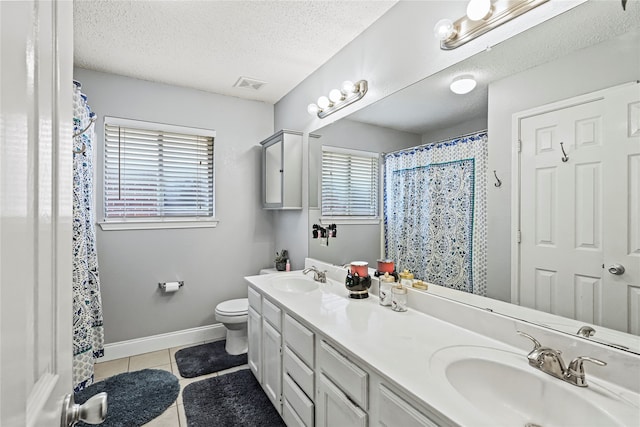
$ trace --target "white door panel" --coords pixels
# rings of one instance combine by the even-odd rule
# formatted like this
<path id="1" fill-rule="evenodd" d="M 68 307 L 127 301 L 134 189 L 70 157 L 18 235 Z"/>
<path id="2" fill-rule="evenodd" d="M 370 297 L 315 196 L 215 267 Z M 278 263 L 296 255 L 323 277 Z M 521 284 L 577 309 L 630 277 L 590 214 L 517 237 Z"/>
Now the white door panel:
<path id="1" fill-rule="evenodd" d="M 602 148 L 602 100 L 585 104 L 531 117 L 521 122 L 522 156 L 521 202 L 522 262 L 521 304 L 530 307 L 573 318 L 598 311 L 599 297 L 584 298 L 584 282 L 577 287 L 576 276 L 597 278 L 601 275 L 602 253 L 602 177 L 600 159 Z M 563 161 L 565 153 L 569 160 Z"/>
<path id="2" fill-rule="evenodd" d="M 521 237 L 520 252 L 519 301 L 522 305 L 564 316 L 625 331 L 640 331 L 640 315 L 631 308 L 640 306 L 640 224 L 640 85 L 634 84 L 613 88 L 580 104 L 560 109 L 551 108 L 545 112 L 520 120 L 521 153 L 520 158 L 520 225 Z M 609 273 L 606 267 L 612 264 L 631 266 L 623 275 L 617 276 Z"/>
<path id="3" fill-rule="evenodd" d="M 59 426 L 64 394 L 72 392 L 71 375 L 72 352 L 71 329 L 71 294 L 72 134 L 72 2 L 24 1 L 20 2 L 0 2 L 0 38 L 2 57 L 2 71 L 0 79 L 0 150 L 0 384 L 0 426 Z"/>
<path id="4" fill-rule="evenodd" d="M 640 334 L 640 322 L 638 318 L 638 296 L 640 289 L 640 83 L 628 87 L 623 87 L 611 91 L 605 99 L 605 120 L 612 125 L 607 135 L 611 147 L 604 152 L 604 161 L 611 166 L 607 168 L 604 193 L 605 212 L 608 218 L 605 224 L 606 248 L 604 260 L 604 282 L 605 294 L 603 310 L 610 314 L 605 317 L 604 326 Z M 614 264 L 622 264 L 626 271 L 621 275 L 615 275 L 608 272 L 608 267 Z M 635 304 L 636 310 L 631 309 Z"/>

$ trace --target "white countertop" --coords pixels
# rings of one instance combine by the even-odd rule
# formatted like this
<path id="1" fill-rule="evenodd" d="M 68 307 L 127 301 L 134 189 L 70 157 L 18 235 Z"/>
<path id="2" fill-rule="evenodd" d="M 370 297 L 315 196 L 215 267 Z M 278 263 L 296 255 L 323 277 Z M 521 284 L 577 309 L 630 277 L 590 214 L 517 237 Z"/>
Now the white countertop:
<path id="1" fill-rule="evenodd" d="M 399 385 L 408 393 L 455 424 L 472 426 L 485 425 L 496 425 L 499 419 L 486 417 L 453 392 L 450 384 L 443 384 L 443 374 L 434 372 L 431 366 L 435 353 L 456 346 L 469 346 L 488 347 L 522 356 L 522 366 L 527 366 L 526 352 L 491 338 L 468 330 L 410 308 L 407 312 L 395 312 L 389 307 L 380 306 L 376 295 L 363 300 L 351 299 L 343 283 L 328 279 L 326 284 L 318 283 L 319 288 L 309 292 L 299 293 L 285 291 L 274 288 L 272 282 L 283 275 L 303 275 L 301 271 L 246 277 L 251 286 L 269 299 L 276 302 L 296 317 L 306 322 L 320 333 L 365 362 L 375 371 Z M 579 390 L 586 395 L 595 392 L 592 388 Z M 570 388 L 575 387 L 569 384 L 560 384 Z M 551 377 L 549 381 L 560 381 Z"/>

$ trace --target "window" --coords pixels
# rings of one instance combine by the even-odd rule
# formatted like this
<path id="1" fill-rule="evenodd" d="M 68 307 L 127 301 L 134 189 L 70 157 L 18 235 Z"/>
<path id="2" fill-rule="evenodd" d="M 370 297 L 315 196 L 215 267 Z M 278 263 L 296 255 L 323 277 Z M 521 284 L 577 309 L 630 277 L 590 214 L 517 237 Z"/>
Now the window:
<path id="1" fill-rule="evenodd" d="M 378 205 L 379 157 L 378 153 L 359 151 L 323 146 L 322 153 L 321 212 L 323 217 L 354 217 L 375 218 L 378 213 Z"/>
<path id="2" fill-rule="evenodd" d="M 105 117 L 104 186 L 104 212 L 105 222 L 169 222 L 214 220 L 214 145 L 215 131 L 115 118 Z"/>

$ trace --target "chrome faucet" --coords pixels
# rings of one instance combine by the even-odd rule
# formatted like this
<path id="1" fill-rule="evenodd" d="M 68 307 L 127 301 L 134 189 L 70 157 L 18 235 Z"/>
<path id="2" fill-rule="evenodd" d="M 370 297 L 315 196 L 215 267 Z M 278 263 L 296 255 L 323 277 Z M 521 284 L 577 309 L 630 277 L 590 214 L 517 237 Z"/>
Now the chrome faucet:
<path id="1" fill-rule="evenodd" d="M 606 362 L 593 358 L 584 356 L 579 356 L 572 360 L 567 368 L 561 356 L 561 351 L 542 346 L 533 336 L 517 330 L 517 333 L 531 340 L 534 344 L 534 348 L 527 356 L 530 365 L 539 370 L 576 386 L 583 387 L 588 387 L 583 366 L 584 360 L 600 366 L 605 366 Z"/>
<path id="2" fill-rule="evenodd" d="M 316 266 L 312 266 L 308 268 L 307 268 L 302 271 L 302 273 L 306 275 L 308 273 L 312 271 L 314 272 L 314 280 L 321 283 L 326 283 L 326 271 L 319 271 Z"/>

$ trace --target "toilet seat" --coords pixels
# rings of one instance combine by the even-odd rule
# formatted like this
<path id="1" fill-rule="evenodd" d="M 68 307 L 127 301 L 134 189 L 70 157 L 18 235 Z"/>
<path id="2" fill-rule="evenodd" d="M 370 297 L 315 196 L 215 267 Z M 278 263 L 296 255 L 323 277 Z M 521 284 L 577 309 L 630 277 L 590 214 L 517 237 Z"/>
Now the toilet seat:
<path id="1" fill-rule="evenodd" d="M 248 313 L 248 298 L 241 298 L 237 299 L 229 300 L 222 302 L 216 306 L 215 312 L 218 314 L 229 317 L 238 316 L 246 316 Z"/>

